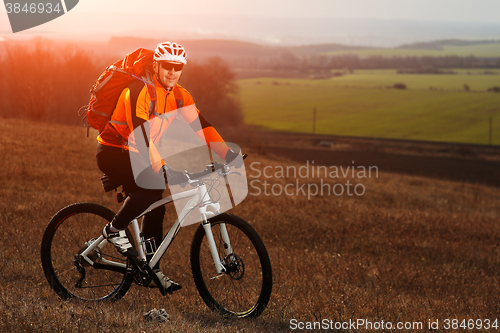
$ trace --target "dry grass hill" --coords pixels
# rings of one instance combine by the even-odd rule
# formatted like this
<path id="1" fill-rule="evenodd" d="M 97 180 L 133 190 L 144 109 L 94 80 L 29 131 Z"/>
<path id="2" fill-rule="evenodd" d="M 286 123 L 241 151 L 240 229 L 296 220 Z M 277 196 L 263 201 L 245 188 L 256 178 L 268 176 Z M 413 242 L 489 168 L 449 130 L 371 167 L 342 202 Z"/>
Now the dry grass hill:
<path id="1" fill-rule="evenodd" d="M 104 193 L 99 182 L 100 174 L 94 159 L 95 140 L 86 137 L 84 128 L 1 118 L 0 219 L 1 228 L 0 245 L 0 332 L 285 332 L 291 330 L 291 322 L 319 322 L 325 319 L 340 322 L 362 319 L 374 322 L 421 322 L 426 327 L 429 320 L 443 324 L 445 319 L 494 321 L 500 312 L 500 246 L 500 191 L 497 187 L 431 178 L 393 174 L 379 170 L 378 177 L 364 178 L 348 175 L 335 178 L 331 175 L 301 177 L 290 174 L 285 178 L 275 172 L 287 167 L 299 169 L 302 165 L 285 159 L 262 154 L 251 147 L 242 147 L 251 154 L 246 161 L 247 173 L 253 186 L 247 199 L 232 211 L 250 222 L 262 237 L 269 250 L 274 271 L 274 290 L 268 307 L 259 318 L 239 320 L 221 318 L 206 307 L 197 293 L 189 269 L 189 243 L 196 228 L 187 226 L 173 243 L 169 257 L 163 261 L 163 270 L 173 279 L 183 284 L 184 288 L 170 297 L 161 297 L 159 293 L 134 286 L 122 300 L 113 304 L 86 304 L 62 301 L 50 288 L 44 277 L 40 261 L 40 245 L 43 232 L 50 219 L 58 210 L 71 203 L 83 201 L 97 202 L 118 210 L 112 196 Z M 301 192 L 281 195 L 265 195 L 264 180 L 276 192 L 288 184 L 304 185 L 304 189 L 344 187 L 349 184 L 363 184 L 364 196 L 329 193 L 309 197 Z M 153 308 L 165 308 L 172 318 L 167 324 L 145 322 L 142 314 Z M 167 218 L 174 219 L 174 211 L 170 209 Z"/>

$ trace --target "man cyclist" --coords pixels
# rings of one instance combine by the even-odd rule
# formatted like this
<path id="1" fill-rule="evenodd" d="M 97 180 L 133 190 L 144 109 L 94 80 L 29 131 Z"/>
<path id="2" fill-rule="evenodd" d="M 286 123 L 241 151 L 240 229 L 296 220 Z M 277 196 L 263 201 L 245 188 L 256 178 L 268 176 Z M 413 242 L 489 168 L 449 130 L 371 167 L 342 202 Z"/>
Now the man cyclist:
<path id="1" fill-rule="evenodd" d="M 103 230 L 104 237 L 117 248 L 120 253 L 134 256 L 138 253 L 133 247 L 126 235 L 125 230 L 131 220 L 148 208 L 153 203 L 161 199 L 163 190 L 150 189 L 142 188 L 136 184 L 131 163 L 131 154 L 139 154 L 128 141 L 132 138 L 131 133 L 140 125 L 145 132 L 155 131 L 148 126 L 151 119 L 176 110 L 182 119 L 188 123 L 199 137 L 203 139 L 207 146 L 228 162 L 234 160 L 238 155 L 227 146 L 221 136 L 203 117 L 195 106 L 192 98 L 188 91 L 177 84 L 182 74 L 183 68 L 187 63 L 186 52 L 182 46 L 174 42 L 165 42 L 158 45 L 154 52 L 153 63 L 154 97 L 143 82 L 136 80 L 122 91 L 110 121 L 97 138 L 98 142 L 96 157 L 98 167 L 103 172 L 114 182 L 119 182 L 128 196 L 124 203 L 111 222 L 106 225 Z M 165 213 L 165 207 L 161 206 L 148 213 L 144 217 L 142 233 L 145 239 L 154 238 L 157 243 L 163 239 L 163 220 Z M 162 164 L 152 162 L 149 166 L 149 172 L 164 173 L 172 183 L 181 182 L 186 176 L 182 173 L 168 168 L 162 160 Z M 168 293 L 181 289 L 181 285 L 172 281 L 161 272 L 158 263 L 153 269 Z M 162 132 L 173 121 L 163 121 Z M 154 112 L 150 111 L 152 99 L 156 99 Z M 182 108 L 178 108 L 178 99 L 182 100 Z M 149 137 L 155 137 L 155 133 L 151 132 Z M 146 156 L 150 154 L 141 153 Z M 154 284 L 149 285 L 154 288 Z"/>

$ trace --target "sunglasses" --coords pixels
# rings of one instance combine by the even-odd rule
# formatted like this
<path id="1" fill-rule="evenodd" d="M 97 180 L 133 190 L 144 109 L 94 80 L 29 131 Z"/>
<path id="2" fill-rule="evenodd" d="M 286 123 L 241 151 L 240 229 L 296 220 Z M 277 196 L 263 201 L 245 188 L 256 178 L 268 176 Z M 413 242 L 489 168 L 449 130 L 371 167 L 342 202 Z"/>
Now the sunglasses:
<path id="1" fill-rule="evenodd" d="M 164 70 L 169 71 L 172 69 L 177 72 L 182 70 L 184 66 L 184 64 L 180 63 L 162 62 L 161 61 L 160 65 Z"/>

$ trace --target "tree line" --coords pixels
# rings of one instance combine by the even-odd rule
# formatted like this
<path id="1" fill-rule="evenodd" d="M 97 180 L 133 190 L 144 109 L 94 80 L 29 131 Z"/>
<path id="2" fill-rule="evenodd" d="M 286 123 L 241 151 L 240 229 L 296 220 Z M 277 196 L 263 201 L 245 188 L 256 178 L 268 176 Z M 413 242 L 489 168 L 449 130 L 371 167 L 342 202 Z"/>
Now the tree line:
<path id="1" fill-rule="evenodd" d="M 242 68 L 269 69 L 284 71 L 311 72 L 321 72 L 348 69 L 352 70 L 359 69 L 397 69 L 434 68 L 444 69 L 465 68 L 470 69 L 474 68 L 487 69 L 500 68 L 500 58 L 483 58 L 472 56 L 473 55 L 464 57 L 451 55 L 438 57 L 432 56 L 393 56 L 389 57 L 377 56 L 362 57 L 353 54 L 335 55 L 324 55 L 298 56 L 288 52 L 284 52 L 275 56 L 261 57 L 247 57 L 232 61 L 233 65 Z"/>
<path id="2" fill-rule="evenodd" d="M 76 125 L 81 123 L 82 117 L 78 116 L 78 110 L 88 104 L 90 97 L 90 90 L 96 80 L 106 67 L 118 60 L 103 56 L 96 56 L 74 46 L 64 46 L 48 40 L 38 39 L 28 45 L 7 45 L 0 56 L 0 66 L 2 73 L 0 80 L 0 117 L 21 117 L 38 120 Z M 238 96 L 237 88 L 232 71 L 221 58 L 211 58 L 202 63 L 191 62 L 185 67 L 180 84 L 190 91 L 198 107 L 205 117 L 216 126 L 233 126 L 243 123 L 242 111 Z"/>

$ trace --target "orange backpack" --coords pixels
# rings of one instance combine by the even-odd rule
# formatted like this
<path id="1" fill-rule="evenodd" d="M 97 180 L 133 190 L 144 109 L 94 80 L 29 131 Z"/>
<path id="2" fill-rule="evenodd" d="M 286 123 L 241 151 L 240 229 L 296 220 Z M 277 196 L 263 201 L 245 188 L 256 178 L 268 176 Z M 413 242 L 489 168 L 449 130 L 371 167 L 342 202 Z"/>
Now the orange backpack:
<path id="1" fill-rule="evenodd" d="M 97 80 L 91 90 L 91 97 L 83 120 L 87 127 L 87 137 L 89 134 L 89 125 L 101 133 L 109 121 L 114 110 L 119 97 L 122 91 L 134 80 L 140 80 L 146 85 L 150 93 L 151 99 L 151 103 L 150 110 L 155 108 L 156 96 L 154 86 L 152 65 L 154 51 L 141 48 L 129 54 L 123 59 L 106 68 Z"/>

